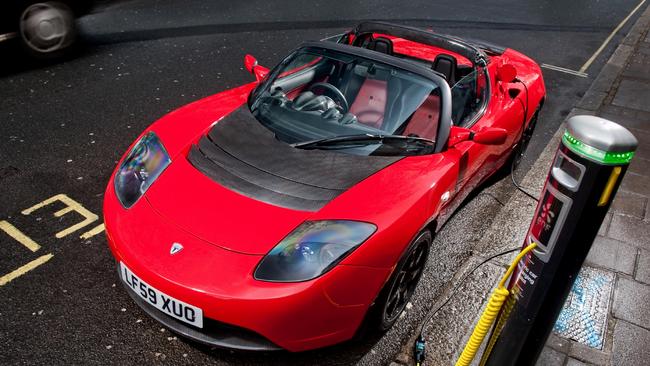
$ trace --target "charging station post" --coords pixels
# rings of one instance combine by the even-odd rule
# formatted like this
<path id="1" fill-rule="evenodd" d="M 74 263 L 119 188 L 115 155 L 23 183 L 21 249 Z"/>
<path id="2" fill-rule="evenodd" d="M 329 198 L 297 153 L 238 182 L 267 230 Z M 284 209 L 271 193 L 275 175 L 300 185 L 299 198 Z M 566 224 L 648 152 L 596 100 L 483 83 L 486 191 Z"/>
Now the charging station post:
<path id="1" fill-rule="evenodd" d="M 636 138 L 625 128 L 613 122 L 595 116 L 574 116 L 568 120 L 567 127 L 546 180 L 536 211 L 525 239 L 523 247 L 537 242 L 537 247 L 519 262 L 516 272 L 512 275 L 509 286 L 511 294 L 501 311 L 485 350 L 481 364 L 490 366 L 515 365 L 534 365 L 541 352 L 609 208 L 638 144 Z"/>

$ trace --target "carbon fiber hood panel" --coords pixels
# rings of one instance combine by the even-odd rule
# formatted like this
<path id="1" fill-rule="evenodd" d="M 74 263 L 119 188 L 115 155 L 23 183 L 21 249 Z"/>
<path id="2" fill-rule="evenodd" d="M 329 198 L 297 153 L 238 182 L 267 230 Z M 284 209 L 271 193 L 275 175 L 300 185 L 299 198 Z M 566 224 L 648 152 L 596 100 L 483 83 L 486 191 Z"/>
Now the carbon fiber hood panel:
<path id="1" fill-rule="evenodd" d="M 191 148 L 188 159 L 192 165 L 214 181 L 227 188 L 253 199 L 282 207 L 306 211 L 317 211 L 334 198 L 354 185 L 380 170 L 402 158 L 389 156 L 358 156 L 333 151 L 297 149 L 275 138 L 273 133 L 257 121 L 246 106 L 242 106 L 220 121 Z"/>

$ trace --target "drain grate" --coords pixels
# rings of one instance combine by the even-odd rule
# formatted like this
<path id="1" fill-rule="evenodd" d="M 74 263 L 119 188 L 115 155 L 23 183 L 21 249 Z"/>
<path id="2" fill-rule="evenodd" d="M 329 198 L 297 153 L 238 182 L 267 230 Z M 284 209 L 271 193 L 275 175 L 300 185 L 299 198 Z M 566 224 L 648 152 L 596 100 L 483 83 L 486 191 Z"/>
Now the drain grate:
<path id="1" fill-rule="evenodd" d="M 610 298 L 614 281 L 614 273 L 589 267 L 583 267 L 578 276 L 554 327 L 554 331 L 561 336 L 581 343 L 593 348 L 602 349 L 603 345 L 609 309 Z"/>

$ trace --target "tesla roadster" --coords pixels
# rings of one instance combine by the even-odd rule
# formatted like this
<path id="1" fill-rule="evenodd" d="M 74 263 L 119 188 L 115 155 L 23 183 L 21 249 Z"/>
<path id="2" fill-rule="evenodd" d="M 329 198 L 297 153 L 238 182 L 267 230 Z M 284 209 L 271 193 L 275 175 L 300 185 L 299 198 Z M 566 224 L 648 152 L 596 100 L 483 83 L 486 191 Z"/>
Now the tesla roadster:
<path id="1" fill-rule="evenodd" d="M 106 232 L 121 281 L 134 301 L 151 316 L 174 331 L 199 342 L 235 349 L 304 351 L 352 339 L 362 329 L 386 330 L 395 323 L 411 296 L 425 267 L 434 235 L 472 190 L 525 148 L 546 94 L 539 65 L 519 52 L 478 41 L 464 40 L 415 28 L 380 22 L 365 22 L 339 37 L 302 44 L 270 71 L 248 54 L 243 62 L 257 81 L 191 103 L 159 119 L 143 132 L 120 161 L 108 184 L 104 204 Z"/>

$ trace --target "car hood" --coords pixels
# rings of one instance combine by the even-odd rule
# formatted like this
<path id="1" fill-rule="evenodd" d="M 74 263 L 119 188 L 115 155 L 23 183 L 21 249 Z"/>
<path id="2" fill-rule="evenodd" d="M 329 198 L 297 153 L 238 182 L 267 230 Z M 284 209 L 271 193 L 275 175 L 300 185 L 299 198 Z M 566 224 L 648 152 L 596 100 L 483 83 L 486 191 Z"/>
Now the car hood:
<path id="1" fill-rule="evenodd" d="M 202 239 L 226 249 L 247 254 L 265 254 L 293 229 L 323 208 L 338 196 L 382 169 L 398 161 L 402 157 L 358 156 L 345 154 L 332 151 L 296 149 L 276 139 L 271 131 L 262 126 L 251 114 L 244 105 L 223 118 L 188 148 L 187 154 L 179 154 L 145 195 L 154 210 L 178 224 L 182 228 Z"/>

